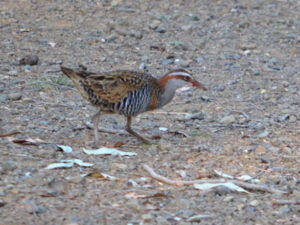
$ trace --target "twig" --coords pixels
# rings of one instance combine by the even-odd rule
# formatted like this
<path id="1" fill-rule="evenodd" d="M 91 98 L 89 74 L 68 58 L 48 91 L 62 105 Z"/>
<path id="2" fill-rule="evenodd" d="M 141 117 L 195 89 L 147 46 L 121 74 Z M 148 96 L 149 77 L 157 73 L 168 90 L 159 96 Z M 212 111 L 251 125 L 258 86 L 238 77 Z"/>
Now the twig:
<path id="1" fill-rule="evenodd" d="M 291 200 L 280 199 L 276 200 L 273 200 L 272 203 L 274 205 L 280 205 L 291 204 L 300 205 L 300 199 L 296 200 Z"/>
<path id="2" fill-rule="evenodd" d="M 149 173 L 151 177 L 163 183 L 164 183 L 181 187 L 181 186 L 188 185 L 198 184 L 207 183 L 222 183 L 228 181 L 224 179 L 210 179 L 192 180 L 188 181 L 180 180 L 173 180 L 156 173 L 153 169 L 146 164 L 143 164 L 143 168 Z M 229 181 L 239 186 L 249 190 L 263 191 L 264 192 L 275 193 L 284 194 L 285 192 L 264 185 L 252 184 L 251 184 L 244 182 L 233 180 Z"/>
<path id="3" fill-rule="evenodd" d="M 18 131 L 14 131 L 9 133 L 0 134 L 0 137 L 6 137 L 11 136 L 22 133 Z"/>
<path id="4" fill-rule="evenodd" d="M 153 169 L 146 164 L 143 164 L 143 168 L 149 173 L 151 177 L 163 183 L 164 183 L 181 187 L 181 186 L 188 185 L 192 185 L 198 183 L 196 184 L 205 183 L 218 183 L 226 181 L 223 179 L 205 179 L 188 181 L 180 180 L 172 180 L 168 178 L 156 173 Z"/>

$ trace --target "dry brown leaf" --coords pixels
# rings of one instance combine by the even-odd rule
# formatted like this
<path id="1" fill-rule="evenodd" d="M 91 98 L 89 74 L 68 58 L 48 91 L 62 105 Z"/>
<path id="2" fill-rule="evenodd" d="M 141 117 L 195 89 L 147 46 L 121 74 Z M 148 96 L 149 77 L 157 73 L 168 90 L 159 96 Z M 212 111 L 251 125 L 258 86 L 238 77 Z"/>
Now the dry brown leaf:
<path id="1" fill-rule="evenodd" d="M 49 143 L 39 138 L 28 138 L 26 139 L 16 139 L 11 141 L 15 143 L 17 144 L 30 145 L 48 144 Z"/>

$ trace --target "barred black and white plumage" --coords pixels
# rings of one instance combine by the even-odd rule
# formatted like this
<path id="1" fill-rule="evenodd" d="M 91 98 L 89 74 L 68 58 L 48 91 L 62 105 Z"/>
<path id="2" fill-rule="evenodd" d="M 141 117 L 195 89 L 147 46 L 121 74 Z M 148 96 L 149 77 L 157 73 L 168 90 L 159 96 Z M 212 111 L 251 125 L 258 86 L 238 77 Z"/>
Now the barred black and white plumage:
<path id="1" fill-rule="evenodd" d="M 189 85 L 206 90 L 206 88 L 200 83 L 193 79 L 191 75 L 186 71 L 182 69 L 179 69 L 169 72 L 159 79 L 154 77 L 149 74 L 141 72 L 122 70 L 100 73 L 94 73 L 78 70 L 76 71 L 62 66 L 61 69 L 72 81 L 83 97 L 89 101 L 95 106 L 99 108 L 99 110 L 93 118 L 94 125 L 95 139 L 96 143 L 98 140 L 98 127 L 99 115 L 107 113 L 118 113 L 127 117 L 127 124 L 126 129 L 130 134 L 134 135 L 143 141 L 148 143 L 149 141 L 131 129 L 131 118 L 141 113 L 161 107 L 170 102 L 174 96 L 176 89 L 185 85 Z"/>

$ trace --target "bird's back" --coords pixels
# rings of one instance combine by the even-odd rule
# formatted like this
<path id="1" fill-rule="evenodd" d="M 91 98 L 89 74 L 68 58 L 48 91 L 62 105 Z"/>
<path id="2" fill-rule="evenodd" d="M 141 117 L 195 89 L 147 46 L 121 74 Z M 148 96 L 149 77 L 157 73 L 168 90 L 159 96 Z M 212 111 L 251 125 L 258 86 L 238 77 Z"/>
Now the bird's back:
<path id="1" fill-rule="evenodd" d="M 83 97 L 90 101 L 94 105 L 100 107 L 103 112 L 112 113 L 119 113 L 128 116 L 134 116 L 138 114 L 155 108 L 156 106 L 158 96 L 161 91 L 157 79 L 149 74 L 135 71 L 122 70 L 100 73 L 92 73 L 80 70 L 76 71 L 65 67 L 61 67 L 62 71 L 71 79 L 78 90 L 79 90 Z"/>

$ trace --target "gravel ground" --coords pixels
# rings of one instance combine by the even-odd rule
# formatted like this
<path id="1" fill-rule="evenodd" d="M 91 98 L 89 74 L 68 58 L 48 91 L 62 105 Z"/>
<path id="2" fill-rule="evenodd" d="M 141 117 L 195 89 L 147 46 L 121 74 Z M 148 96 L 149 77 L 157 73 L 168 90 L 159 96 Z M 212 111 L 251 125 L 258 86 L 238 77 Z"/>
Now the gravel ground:
<path id="1" fill-rule="evenodd" d="M 0 5 L 0 39 L 1 43 L 0 78 L 0 224 L 214 224 L 300 224 L 300 73 L 300 0 L 256 0 L 234 1 L 229 0 L 153 1 L 114 0 L 110 1 L 70 1 L 1 0 Z M 153 145 L 145 145 L 135 138 L 123 132 L 124 118 L 116 115 L 101 117 L 101 127 L 117 131 L 113 134 L 99 133 L 102 145 L 137 154 L 129 156 L 91 155 L 83 153 L 83 148 L 88 148 L 93 137 L 93 133 L 89 126 L 91 116 L 97 111 L 82 98 L 71 82 L 59 71 L 60 64 L 75 68 L 83 64 L 90 71 L 105 71 L 117 69 L 146 70 L 156 76 L 170 69 L 183 68 L 192 72 L 196 78 L 207 86 L 207 92 L 191 89 L 180 90 L 173 101 L 165 108 L 138 116 L 132 125 L 138 130 L 153 138 Z M 168 178 L 177 180 L 220 179 L 220 172 L 237 177 L 244 175 L 254 177 L 249 183 L 267 186 L 266 190 L 246 189 L 249 193 L 241 192 L 222 186 L 201 190 L 192 185 L 180 186 L 167 184 L 154 179 L 142 167 L 146 163 L 156 172 Z M 47 166 L 68 159 L 79 159 L 92 166 L 73 165 L 69 168 L 47 169 Z M 56 144 L 71 146 L 74 150 L 70 153 L 59 151 Z M 35 144 L 21 142 L 30 138 Z M 285 193 L 273 193 L 272 188 Z"/>

